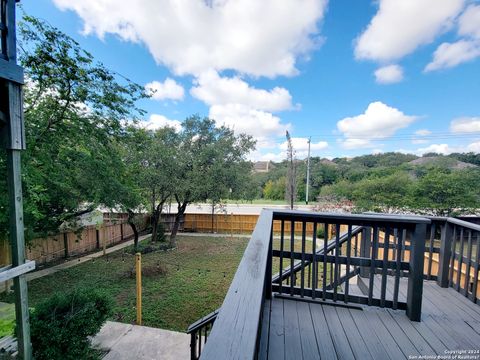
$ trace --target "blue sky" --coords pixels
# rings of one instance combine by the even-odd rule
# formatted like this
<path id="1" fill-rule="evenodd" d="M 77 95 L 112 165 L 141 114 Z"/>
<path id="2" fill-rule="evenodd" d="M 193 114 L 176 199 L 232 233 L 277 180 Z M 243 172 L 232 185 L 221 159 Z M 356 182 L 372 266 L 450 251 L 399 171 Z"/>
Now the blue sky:
<path id="1" fill-rule="evenodd" d="M 239 132 L 245 132 L 257 138 L 257 150 L 249 156 L 256 160 L 264 159 L 281 160 L 285 155 L 285 130 L 290 130 L 299 159 L 306 155 L 307 137 L 312 137 L 312 154 L 324 157 L 351 156 L 376 152 L 399 151 L 420 154 L 427 152 L 480 151 L 480 2 L 464 0 L 380 0 L 376 1 L 276 0 L 135 0 L 127 1 L 99 0 L 22 0 L 24 12 L 44 19 L 74 38 L 108 68 L 156 91 L 152 98 L 142 102 L 141 106 L 148 111 L 144 124 L 150 128 L 167 125 L 176 126 L 191 114 L 209 116 Z"/>

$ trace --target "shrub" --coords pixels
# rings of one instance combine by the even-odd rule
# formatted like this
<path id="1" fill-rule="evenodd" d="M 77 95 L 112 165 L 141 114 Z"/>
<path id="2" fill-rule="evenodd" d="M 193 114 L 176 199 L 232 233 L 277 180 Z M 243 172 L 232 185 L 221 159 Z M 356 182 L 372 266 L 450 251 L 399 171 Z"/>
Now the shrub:
<path id="1" fill-rule="evenodd" d="M 317 238 L 322 239 L 325 237 L 325 230 L 323 226 L 319 225 L 317 228 Z"/>
<path id="2" fill-rule="evenodd" d="M 56 294 L 38 305 L 35 309 L 30 311 L 31 323 L 31 337 L 35 360 L 78 359 L 92 359 L 96 357 L 96 353 L 90 348 L 90 336 L 96 335 L 112 311 L 113 303 L 111 299 L 104 294 L 91 290 L 78 290 L 65 294 Z"/>
<path id="3" fill-rule="evenodd" d="M 161 242 L 165 241 L 166 239 L 165 233 L 166 231 L 165 224 L 161 219 L 158 223 L 157 228 L 156 241 Z"/>

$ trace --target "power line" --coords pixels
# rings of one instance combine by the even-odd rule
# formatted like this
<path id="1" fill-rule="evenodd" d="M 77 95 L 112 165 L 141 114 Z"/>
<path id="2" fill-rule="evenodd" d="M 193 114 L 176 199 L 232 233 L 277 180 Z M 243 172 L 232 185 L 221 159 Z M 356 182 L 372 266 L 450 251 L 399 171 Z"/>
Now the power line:
<path id="1" fill-rule="evenodd" d="M 456 133 L 454 134 L 446 132 L 440 132 L 427 135 L 420 135 L 413 133 L 406 133 L 396 134 L 389 136 L 380 137 L 373 135 L 352 135 L 347 137 L 342 134 L 334 135 L 336 134 L 310 134 L 305 138 L 326 139 L 367 139 L 373 141 L 384 141 L 407 140 L 422 140 L 445 139 L 459 139 L 476 138 L 480 137 L 480 132 L 474 132 Z M 302 137 L 301 135 L 297 135 L 298 137 Z"/>

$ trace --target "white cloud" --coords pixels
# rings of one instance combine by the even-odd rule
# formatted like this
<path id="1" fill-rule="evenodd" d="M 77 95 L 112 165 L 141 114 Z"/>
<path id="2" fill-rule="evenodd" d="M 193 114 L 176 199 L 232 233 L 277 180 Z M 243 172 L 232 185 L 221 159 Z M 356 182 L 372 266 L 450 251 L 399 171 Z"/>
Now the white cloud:
<path id="1" fill-rule="evenodd" d="M 287 89 L 280 87 L 276 87 L 270 90 L 259 89 L 252 87 L 246 82 L 237 76 L 229 78 L 225 77 L 220 77 L 216 71 L 211 70 L 200 75 L 194 82 L 196 85 L 190 91 L 193 96 L 201 100 L 210 106 L 215 105 L 240 104 L 259 110 L 270 111 L 277 111 L 286 110 L 292 108 L 292 97 Z"/>
<path id="2" fill-rule="evenodd" d="M 355 149 L 366 148 L 370 148 L 374 146 L 370 140 L 366 139 L 350 138 L 349 138 L 339 141 L 341 144 L 343 148 L 352 150 Z"/>
<path id="3" fill-rule="evenodd" d="M 174 80 L 170 78 L 166 78 L 164 82 L 154 81 L 146 84 L 145 87 L 146 92 L 151 95 L 153 99 L 161 101 L 161 100 L 165 100 L 169 99 L 174 100 L 182 100 L 184 96 L 184 88 Z"/>
<path id="4" fill-rule="evenodd" d="M 475 5 L 471 4 L 462 14 L 459 19 L 459 27 L 458 31 L 459 35 L 467 36 L 470 37 L 480 39 L 480 5 Z"/>
<path id="5" fill-rule="evenodd" d="M 425 68 L 426 72 L 437 70 L 445 68 L 450 68 L 458 65 L 462 63 L 470 61 L 480 56 L 480 41 L 470 40 L 460 40 L 453 43 L 444 42 L 434 51 L 433 59 Z"/>
<path id="6" fill-rule="evenodd" d="M 398 65 L 389 65 L 380 68 L 376 70 L 374 74 L 376 79 L 376 82 L 382 84 L 388 84 L 400 82 L 403 78 L 403 68 Z"/>
<path id="7" fill-rule="evenodd" d="M 426 153 L 433 152 L 442 154 L 446 155 L 457 152 L 462 153 L 467 152 L 471 152 L 480 153 L 480 141 L 476 141 L 467 145 L 453 146 L 445 143 L 441 144 L 433 144 L 427 147 L 416 150 L 415 153 L 419 155 L 422 155 Z"/>
<path id="8" fill-rule="evenodd" d="M 431 141 L 423 139 L 417 139 L 415 138 L 411 140 L 412 144 L 425 144 Z"/>
<path id="9" fill-rule="evenodd" d="M 450 124 L 450 131 L 454 133 L 463 133 L 480 132 L 480 117 L 463 117 L 452 120 Z"/>
<path id="10" fill-rule="evenodd" d="M 422 155 L 426 153 L 430 153 L 432 152 L 446 155 L 451 153 L 455 151 L 449 146 L 450 145 L 443 143 L 445 144 L 433 144 L 427 147 L 418 149 L 416 152 L 417 154 Z"/>
<path id="11" fill-rule="evenodd" d="M 441 33 L 451 28 L 453 21 L 463 8 L 465 0 L 379 0 L 379 9 L 365 30 L 356 41 L 355 53 L 356 59 L 368 59 L 383 62 L 397 60 L 411 53 L 420 46 L 431 42 Z"/>
<path id="12" fill-rule="evenodd" d="M 422 136 L 426 136 L 431 134 L 431 131 L 427 129 L 420 129 L 416 131 L 415 130 L 415 135 Z"/>
<path id="13" fill-rule="evenodd" d="M 370 140 L 375 139 L 382 139 L 390 137 L 398 130 L 407 127 L 417 119 L 417 117 L 406 115 L 398 109 L 389 106 L 381 102 L 377 101 L 369 104 L 365 112 L 357 116 L 345 118 L 337 122 L 337 128 L 346 138 L 342 145 L 346 148 L 350 149 L 366 147 L 371 147 L 372 145 Z"/>
<path id="14" fill-rule="evenodd" d="M 147 121 L 140 121 L 137 126 L 140 126 L 150 130 L 154 130 L 165 127 L 171 127 L 178 131 L 181 129 L 181 122 L 178 120 L 172 120 L 162 115 L 158 114 L 152 114 Z"/>
<path id="15" fill-rule="evenodd" d="M 216 120 L 217 124 L 226 126 L 233 129 L 236 133 L 245 133 L 254 136 L 260 143 L 267 142 L 268 137 L 284 135 L 286 130 L 290 129 L 291 125 L 282 123 L 280 118 L 268 112 L 254 109 L 246 105 L 240 104 L 228 104 L 224 105 L 214 105 L 210 107 L 209 117 Z M 263 144 L 257 144 L 261 146 L 267 146 L 267 143 Z"/>
<path id="16" fill-rule="evenodd" d="M 467 149 L 469 152 L 480 153 L 480 141 L 478 141 L 473 143 L 472 143 L 467 146 Z"/>
<path id="17" fill-rule="evenodd" d="M 431 131 L 427 129 L 420 129 L 414 132 L 414 133 L 417 137 L 412 138 L 411 142 L 413 143 L 411 144 L 424 144 L 429 142 L 429 140 L 423 139 L 421 137 L 430 135 L 431 133 Z M 419 137 L 421 138 L 418 138 Z"/>
<path id="18" fill-rule="evenodd" d="M 297 137 L 293 137 L 291 138 L 292 142 L 292 145 L 294 149 L 297 153 L 300 152 L 304 152 L 308 153 L 308 138 Z M 328 142 L 324 141 L 320 141 L 318 142 L 312 142 L 310 146 L 311 152 L 322 150 L 326 149 L 328 146 Z M 288 146 L 288 143 L 289 142 L 285 141 L 280 145 L 280 149 L 285 150 L 287 150 Z"/>
<path id="19" fill-rule="evenodd" d="M 209 69 L 222 70 L 231 69 L 242 73 L 258 76 L 294 75 L 297 71 L 295 65 L 297 57 L 307 54 L 318 45 L 318 32 L 317 23 L 323 18 L 326 7 L 326 0 L 282 0 L 281 4 L 276 0 L 216 0 L 208 1 L 192 0 L 188 1 L 168 0 L 134 0 L 128 1 L 106 0 L 53 0 L 61 10 L 73 10 L 83 19 L 85 34 L 95 34 L 102 38 L 108 33 L 115 34 L 124 40 L 144 43 L 157 62 L 167 66 L 178 75 L 191 74 L 197 75 Z"/>
<path id="20" fill-rule="evenodd" d="M 259 155 L 254 159 L 262 161 L 267 161 L 280 162 L 286 159 L 286 155 L 284 152 L 278 153 L 268 152 L 270 153 L 262 154 L 264 155 Z"/>
<path id="21" fill-rule="evenodd" d="M 439 45 L 435 52 L 434 51 L 433 59 L 425 68 L 425 72 L 446 68 L 450 68 L 466 62 L 471 61 L 480 56 L 480 5 L 475 5 L 471 4 L 461 15 L 458 20 L 458 34 L 464 38 L 452 43 L 446 42 Z"/>

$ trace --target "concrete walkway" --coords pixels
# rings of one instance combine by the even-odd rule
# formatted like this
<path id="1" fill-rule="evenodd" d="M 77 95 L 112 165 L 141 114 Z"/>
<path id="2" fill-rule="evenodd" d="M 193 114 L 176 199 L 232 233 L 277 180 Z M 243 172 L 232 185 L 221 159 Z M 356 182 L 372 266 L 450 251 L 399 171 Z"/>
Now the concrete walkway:
<path id="1" fill-rule="evenodd" d="M 108 352 L 103 360 L 130 360 L 134 359 L 143 360 L 152 360 L 156 359 L 167 360 L 178 360 L 190 358 L 190 338 L 189 334 L 160 329 L 107 321 L 98 334 L 93 338 L 92 343 L 94 347 Z"/>

